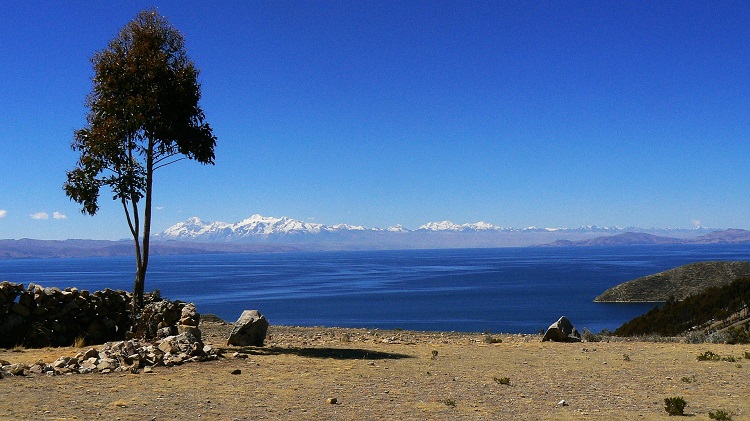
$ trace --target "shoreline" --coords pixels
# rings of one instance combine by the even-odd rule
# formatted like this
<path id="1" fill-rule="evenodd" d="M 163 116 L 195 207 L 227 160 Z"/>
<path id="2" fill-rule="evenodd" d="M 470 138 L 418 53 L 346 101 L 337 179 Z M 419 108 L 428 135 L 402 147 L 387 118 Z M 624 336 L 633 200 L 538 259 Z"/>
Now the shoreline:
<path id="1" fill-rule="evenodd" d="M 686 413 L 706 418 L 708 411 L 725 410 L 736 420 L 750 419 L 750 360 L 743 358 L 750 345 L 694 344 L 667 342 L 597 342 L 565 343 L 543 342 L 538 334 L 491 334 L 502 342 L 488 343 L 482 334 L 271 325 L 265 347 L 226 347 L 226 336 L 233 325 L 226 323 L 203 321 L 201 325 L 205 343 L 224 348 L 224 358 L 215 361 L 154 368 L 153 373 L 88 374 L 0 378 L 6 398 L 0 404 L 0 419 L 199 419 L 233 420 L 320 419 L 345 420 L 352 419 L 439 419 L 667 419 L 663 399 L 682 395 L 687 402 Z M 31 360 L 42 358 L 52 361 L 59 356 L 81 351 L 77 347 L 18 351 L 0 350 L 0 359 Z M 733 361 L 697 361 L 696 356 L 707 351 L 737 359 Z"/>

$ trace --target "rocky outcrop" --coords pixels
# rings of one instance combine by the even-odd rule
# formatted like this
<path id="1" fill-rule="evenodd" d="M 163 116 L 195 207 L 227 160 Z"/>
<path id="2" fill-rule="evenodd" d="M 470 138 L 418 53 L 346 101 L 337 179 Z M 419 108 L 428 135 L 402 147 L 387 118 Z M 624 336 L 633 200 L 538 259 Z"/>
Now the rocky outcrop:
<path id="1" fill-rule="evenodd" d="M 245 310 L 237 321 L 229 335 L 227 345 L 244 346 L 263 346 L 269 324 L 265 317 L 256 310 Z"/>
<path id="2" fill-rule="evenodd" d="M 563 316 L 550 326 L 545 333 L 541 341 L 568 342 L 580 342 L 582 338 L 580 334 L 567 317 Z"/>
<path id="3" fill-rule="evenodd" d="M 623 283 L 608 289 L 593 300 L 597 302 L 665 302 L 671 297 L 677 300 L 682 300 L 689 296 L 698 294 L 710 287 L 727 285 L 734 280 L 750 276 L 750 262 L 744 261 L 715 261 L 711 262 L 699 262 L 681 266 L 676 268 Z"/>

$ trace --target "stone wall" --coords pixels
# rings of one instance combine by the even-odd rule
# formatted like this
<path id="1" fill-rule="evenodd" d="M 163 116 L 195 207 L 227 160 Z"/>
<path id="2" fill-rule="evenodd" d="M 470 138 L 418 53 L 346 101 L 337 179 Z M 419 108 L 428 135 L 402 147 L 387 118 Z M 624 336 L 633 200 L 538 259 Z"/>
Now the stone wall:
<path id="1" fill-rule="evenodd" d="M 78 338 L 83 338 L 86 344 L 97 344 L 109 341 L 125 339 L 127 333 L 131 328 L 131 315 L 130 306 L 132 294 L 126 291 L 106 289 L 102 291 L 91 292 L 74 288 L 46 288 L 30 283 L 26 289 L 22 283 L 0 282 L 0 347 L 12 347 L 20 344 L 27 347 L 66 346 L 71 345 Z M 191 304 L 186 308 L 186 303 L 163 300 L 146 304 L 146 308 L 152 316 L 149 321 L 155 325 L 141 334 L 152 337 L 156 330 L 161 330 L 161 334 L 177 331 L 177 325 L 198 325 L 199 317 Z"/>

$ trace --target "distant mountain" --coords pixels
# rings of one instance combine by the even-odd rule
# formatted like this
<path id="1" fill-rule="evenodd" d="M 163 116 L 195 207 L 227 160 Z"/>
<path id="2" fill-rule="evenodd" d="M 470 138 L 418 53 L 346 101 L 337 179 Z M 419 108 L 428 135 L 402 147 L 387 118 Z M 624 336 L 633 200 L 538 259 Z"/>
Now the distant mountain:
<path id="1" fill-rule="evenodd" d="M 627 232 L 625 233 L 608 236 L 603 236 L 579 241 L 559 240 L 549 244 L 552 246 L 612 246 L 635 245 L 679 244 L 683 244 L 685 240 L 676 238 L 659 236 L 645 233 Z"/>
<path id="2" fill-rule="evenodd" d="M 560 243 L 566 245 L 578 245 L 571 242 L 580 241 L 581 233 L 588 241 L 592 234 L 629 234 L 630 240 L 625 237 L 620 241 L 634 241 L 636 237 L 634 233 L 642 233 L 640 242 L 656 233 L 671 234 L 683 237 L 692 237 L 714 231 L 704 228 L 689 230 L 667 230 L 587 226 L 576 228 L 543 228 L 531 227 L 518 229 L 498 226 L 487 222 L 457 224 L 451 221 L 429 222 L 413 230 L 408 230 L 401 225 L 397 225 L 384 229 L 372 228 L 356 225 L 338 224 L 330 226 L 324 224 L 304 222 L 286 217 L 266 217 L 257 214 L 236 223 L 214 222 L 205 222 L 195 216 L 183 222 L 178 223 L 155 235 L 156 239 L 188 240 L 195 241 L 222 241 L 237 242 L 288 238 L 294 235 L 298 237 L 311 235 L 322 236 L 333 234 L 360 233 L 463 233 L 535 233 L 550 234 L 554 241 L 567 234 L 575 238 L 569 243 Z"/>
<path id="3" fill-rule="evenodd" d="M 22 239 L 18 240 L 0 240 L 0 259 L 31 258 L 63 258 L 86 257 L 132 256 L 134 254 L 133 243 L 129 241 L 83 240 L 45 240 Z M 207 243 L 194 243 L 171 241 L 152 242 L 151 255 L 162 255 L 255 252 L 284 251 L 293 251 L 298 250 L 292 246 L 282 245 Z"/>
<path id="4" fill-rule="evenodd" d="M 563 247 L 578 246 L 606 246 L 649 245 L 686 244 L 733 244 L 750 243 L 750 231 L 738 229 L 728 229 L 721 231 L 717 231 L 691 238 L 680 238 L 661 236 L 640 232 L 629 232 L 607 236 L 603 236 L 582 240 L 575 241 L 567 240 L 557 240 L 545 246 L 559 246 Z"/>
<path id="5" fill-rule="evenodd" d="M 358 225 L 341 224 L 329 225 L 301 221 L 286 217 L 265 217 L 257 214 L 235 223 L 204 221 L 197 217 L 192 217 L 152 236 L 152 254 L 178 254 L 308 250 L 308 251 L 337 250 L 416 249 L 455 248 L 496 248 L 500 247 L 614 245 L 700 243 L 705 244 L 750 242 L 750 232 L 742 230 L 716 231 L 708 228 L 686 229 L 652 229 L 586 226 L 575 228 L 516 228 L 502 227 L 486 222 L 457 224 L 450 221 L 430 222 L 412 231 L 398 224 L 387 228 L 369 228 Z M 81 240 L 50 241 L 28 240 L 0 240 L 0 258 L 107 256 L 133 254 L 131 241 L 103 241 Z"/>

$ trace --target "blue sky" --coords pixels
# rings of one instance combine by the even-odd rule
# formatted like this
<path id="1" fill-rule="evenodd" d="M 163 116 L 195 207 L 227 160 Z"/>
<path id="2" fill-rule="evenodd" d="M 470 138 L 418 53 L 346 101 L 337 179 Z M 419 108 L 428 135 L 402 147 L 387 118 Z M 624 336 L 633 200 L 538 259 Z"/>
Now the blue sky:
<path id="1" fill-rule="evenodd" d="M 413 229 L 429 221 L 451 220 L 457 223 L 485 221 L 504 226 L 576 227 L 583 225 L 689 228 L 696 224 L 719 228 L 750 228 L 750 16 L 750 2 L 627 1 L 545 2 L 381 1 L 163 2 L 5 2 L 0 18 L 0 238 L 128 238 L 122 208 L 103 190 L 98 216 L 84 216 L 62 191 L 66 171 L 74 168 L 77 156 L 69 147 L 74 130 L 85 125 L 85 97 L 91 88 L 91 55 L 104 47 L 138 11 L 155 5 L 185 36 L 188 54 L 201 70 L 202 106 L 218 140 L 215 167 L 184 161 L 156 173 L 154 231 L 160 231 L 193 215 L 208 221 L 235 222 L 256 213 L 330 224 L 343 223 L 382 227 L 400 224 Z"/>

